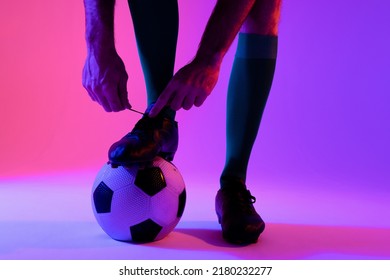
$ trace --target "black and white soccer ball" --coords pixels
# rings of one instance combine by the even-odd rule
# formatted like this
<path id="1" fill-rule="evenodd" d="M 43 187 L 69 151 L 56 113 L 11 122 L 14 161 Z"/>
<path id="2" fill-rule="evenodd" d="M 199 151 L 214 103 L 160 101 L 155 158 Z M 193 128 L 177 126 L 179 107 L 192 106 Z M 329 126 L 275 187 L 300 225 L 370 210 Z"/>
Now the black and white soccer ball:
<path id="1" fill-rule="evenodd" d="M 186 200 L 186 193 L 184 180 L 176 167 L 171 163 L 157 156 L 152 162 L 132 165 L 128 167 L 121 166 L 114 168 L 109 164 L 104 165 L 98 174 L 93 185 L 92 196 L 92 201 L 93 211 L 97 221 L 103 230 L 112 238 L 116 240 L 140 243 L 155 241 L 166 237 L 175 227 L 179 221 L 183 213 Z"/>

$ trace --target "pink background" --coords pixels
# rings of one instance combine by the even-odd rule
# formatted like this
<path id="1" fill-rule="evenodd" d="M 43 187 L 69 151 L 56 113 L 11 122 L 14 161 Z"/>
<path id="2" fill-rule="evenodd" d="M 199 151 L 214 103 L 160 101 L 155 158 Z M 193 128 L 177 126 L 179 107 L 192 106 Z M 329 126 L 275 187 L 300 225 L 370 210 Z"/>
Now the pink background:
<path id="1" fill-rule="evenodd" d="M 390 135 L 389 84 L 390 48 L 388 12 L 390 8 L 389 1 L 374 0 L 369 4 L 353 1 L 285 1 L 282 12 L 279 57 L 274 84 L 250 165 L 248 180 L 261 177 L 277 182 L 315 182 L 319 180 L 359 188 L 388 188 L 390 180 Z M 81 85 L 81 71 L 86 53 L 84 38 L 84 15 L 82 1 L 15 1 L 5 0 L 0 11 L 0 78 L 0 177 L 71 170 L 97 170 L 106 160 L 108 147 L 132 128 L 140 116 L 132 112 L 108 113 L 91 101 Z M 225 99 L 227 84 L 235 47 L 233 45 L 224 62 L 218 85 L 203 107 L 177 113 L 180 129 L 180 147 L 174 162 L 181 169 L 184 176 L 201 180 L 206 176 L 217 181 L 224 162 Z M 126 63 L 130 77 L 128 85 L 132 105 L 139 110 L 145 109 L 145 88 L 136 49 L 127 2 L 117 0 L 116 35 L 118 51 Z M 179 1 L 181 21 L 176 68 L 180 67 L 193 56 L 214 1 Z"/>

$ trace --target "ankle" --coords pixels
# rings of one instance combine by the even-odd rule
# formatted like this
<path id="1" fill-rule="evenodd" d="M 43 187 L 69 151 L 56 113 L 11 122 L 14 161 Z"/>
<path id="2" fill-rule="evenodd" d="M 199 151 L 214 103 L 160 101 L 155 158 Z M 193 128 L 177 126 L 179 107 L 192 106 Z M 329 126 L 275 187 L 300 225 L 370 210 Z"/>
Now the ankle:
<path id="1" fill-rule="evenodd" d="M 232 175 L 222 175 L 220 178 L 220 188 L 242 188 L 246 189 L 245 180 L 242 178 L 238 176 Z"/>
<path id="2" fill-rule="evenodd" d="M 176 113 L 173 109 L 168 106 L 167 106 L 163 108 L 158 115 L 159 116 L 157 117 L 166 118 L 173 121 L 175 120 Z M 153 107 L 155 103 L 155 102 L 149 104 L 145 112 L 145 113 L 147 116 Z"/>

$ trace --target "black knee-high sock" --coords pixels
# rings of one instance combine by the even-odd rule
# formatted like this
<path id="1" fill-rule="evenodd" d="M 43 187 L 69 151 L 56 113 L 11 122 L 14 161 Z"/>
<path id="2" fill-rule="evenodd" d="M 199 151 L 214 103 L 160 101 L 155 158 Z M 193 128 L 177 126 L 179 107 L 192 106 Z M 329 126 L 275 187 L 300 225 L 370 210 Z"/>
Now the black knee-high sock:
<path id="1" fill-rule="evenodd" d="M 256 138 L 273 79 L 276 61 L 277 47 L 277 36 L 265 36 L 261 35 L 240 33 L 239 36 L 237 49 L 230 78 L 228 90 L 227 111 L 227 137 L 226 160 L 223 172 L 221 178 L 221 183 L 227 179 L 232 177 L 245 183 L 248 163 L 254 142 Z"/>
<path id="2" fill-rule="evenodd" d="M 145 79 L 147 94 L 148 106 L 156 101 L 158 97 L 171 79 L 173 74 L 178 33 L 178 7 L 177 0 L 128 0 L 134 27 L 138 50 Z M 176 114 L 173 110 L 168 110 L 172 118 Z"/>

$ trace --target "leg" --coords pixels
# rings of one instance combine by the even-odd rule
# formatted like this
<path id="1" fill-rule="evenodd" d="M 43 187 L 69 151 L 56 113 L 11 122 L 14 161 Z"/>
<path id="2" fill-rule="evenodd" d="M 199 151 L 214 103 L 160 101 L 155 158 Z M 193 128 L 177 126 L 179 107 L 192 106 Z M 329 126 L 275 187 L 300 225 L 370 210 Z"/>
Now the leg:
<path id="1" fill-rule="evenodd" d="M 178 7 L 177 0 L 128 0 L 134 27 L 138 50 L 144 74 L 147 89 L 148 105 L 156 101 L 158 97 L 173 76 L 176 49 L 178 33 Z"/>
<path id="2" fill-rule="evenodd" d="M 156 100 L 173 76 L 178 30 L 178 7 L 177 0 L 128 0 L 133 21 L 138 50 L 145 79 L 148 101 L 148 107 L 147 112 L 150 110 Z M 120 165 L 130 165 L 136 162 L 149 161 L 153 160 L 156 156 L 160 156 L 168 160 L 173 160 L 173 158 L 178 146 L 178 128 L 177 124 L 174 120 L 175 116 L 175 111 L 166 106 L 156 118 L 150 118 L 146 115 L 138 121 L 133 130 L 111 146 L 108 153 L 109 160 L 113 166 Z"/>
<path id="3" fill-rule="evenodd" d="M 252 148 L 257 135 L 261 119 L 272 83 L 276 60 L 278 23 L 280 11 L 280 4 L 281 0 L 259 0 L 255 4 L 250 14 L 244 24 L 239 35 L 239 41 L 228 88 L 227 115 L 227 144 L 226 161 L 222 177 L 235 177 L 245 182 L 247 167 Z"/>
<path id="4" fill-rule="evenodd" d="M 255 199 L 247 189 L 245 183 L 248 163 L 253 145 L 257 136 L 258 130 L 271 86 L 275 69 L 277 46 L 277 34 L 281 0 L 258 0 L 254 5 L 239 34 L 238 44 L 229 83 L 227 107 L 227 146 L 225 166 L 221 178 L 221 189 L 217 192 L 216 203 L 216 211 L 221 225 L 224 238 L 233 243 L 255 243 L 266 225 L 253 207 Z"/>

